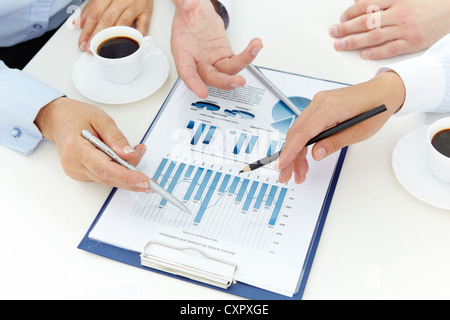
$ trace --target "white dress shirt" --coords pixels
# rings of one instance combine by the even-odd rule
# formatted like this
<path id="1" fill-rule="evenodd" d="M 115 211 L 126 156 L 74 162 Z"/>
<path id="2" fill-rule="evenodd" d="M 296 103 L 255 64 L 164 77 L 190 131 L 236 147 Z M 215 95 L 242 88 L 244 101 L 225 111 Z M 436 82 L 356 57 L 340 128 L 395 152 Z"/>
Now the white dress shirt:
<path id="1" fill-rule="evenodd" d="M 406 99 L 404 105 L 396 115 L 401 116 L 409 113 L 444 112 L 450 112 L 450 33 L 434 45 L 422 55 L 418 57 L 409 59 L 390 65 L 384 68 L 380 71 L 394 70 L 402 79 L 406 89 Z"/>

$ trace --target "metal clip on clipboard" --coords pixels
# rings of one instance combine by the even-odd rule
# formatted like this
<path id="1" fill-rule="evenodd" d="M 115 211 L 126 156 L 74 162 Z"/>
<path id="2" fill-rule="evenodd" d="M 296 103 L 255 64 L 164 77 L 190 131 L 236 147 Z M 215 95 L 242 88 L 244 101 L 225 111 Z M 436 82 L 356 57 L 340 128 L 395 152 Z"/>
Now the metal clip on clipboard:
<path id="1" fill-rule="evenodd" d="M 177 247 L 159 242 L 155 241 L 149 241 L 145 247 L 141 255 L 141 265 L 184 277 L 211 285 L 219 287 L 227 290 L 231 285 L 236 283 L 235 276 L 237 268 L 237 265 L 208 255 L 196 248 L 188 247 Z M 203 270 L 198 267 L 194 267 L 178 262 L 174 261 L 148 253 L 150 246 L 159 246 L 157 245 L 180 252 L 192 251 L 200 254 L 201 258 L 208 259 L 214 263 L 224 264 L 230 268 L 230 275 L 221 275 L 211 271 Z"/>

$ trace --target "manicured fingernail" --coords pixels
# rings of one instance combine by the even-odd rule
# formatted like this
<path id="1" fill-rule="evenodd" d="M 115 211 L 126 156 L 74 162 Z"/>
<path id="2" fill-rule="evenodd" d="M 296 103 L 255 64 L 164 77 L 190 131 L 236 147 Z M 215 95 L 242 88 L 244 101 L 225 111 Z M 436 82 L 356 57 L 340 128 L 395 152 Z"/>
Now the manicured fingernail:
<path id="1" fill-rule="evenodd" d="M 235 83 L 231 83 L 231 85 L 230 86 L 235 89 L 238 88 L 242 87 L 241 86 Z"/>
<path id="2" fill-rule="evenodd" d="M 315 157 L 317 161 L 319 161 L 326 157 L 326 152 L 325 148 L 321 147 L 323 148 L 319 148 L 315 153 Z"/>
<path id="3" fill-rule="evenodd" d="M 279 159 L 277 159 L 273 164 L 273 168 L 276 170 L 280 170 L 279 165 Z"/>
<path id="4" fill-rule="evenodd" d="M 80 45 L 80 49 L 83 51 L 86 51 L 87 44 L 86 40 L 84 43 L 83 41 Z"/>
<path id="5" fill-rule="evenodd" d="M 251 54 L 256 57 L 262 49 L 263 48 L 257 47 L 255 48 L 251 51 Z"/>
<path id="6" fill-rule="evenodd" d="M 335 26 L 330 27 L 329 32 L 330 35 L 334 37 L 336 37 L 338 34 L 338 29 L 337 25 L 333 25 Z"/>
<path id="7" fill-rule="evenodd" d="M 146 182 L 139 182 L 136 186 L 139 188 L 147 189 L 149 188 L 149 184 Z"/>
<path id="8" fill-rule="evenodd" d="M 130 146 L 126 146 L 123 148 L 123 152 L 126 154 L 129 154 L 135 152 L 135 150 Z"/>
<path id="9" fill-rule="evenodd" d="M 364 59 L 370 59 L 371 54 L 370 51 L 362 51 L 361 53 L 361 57 Z"/>
<path id="10" fill-rule="evenodd" d="M 340 39 L 335 42 L 335 47 L 337 50 L 341 50 L 345 49 L 346 45 L 345 39 Z"/>

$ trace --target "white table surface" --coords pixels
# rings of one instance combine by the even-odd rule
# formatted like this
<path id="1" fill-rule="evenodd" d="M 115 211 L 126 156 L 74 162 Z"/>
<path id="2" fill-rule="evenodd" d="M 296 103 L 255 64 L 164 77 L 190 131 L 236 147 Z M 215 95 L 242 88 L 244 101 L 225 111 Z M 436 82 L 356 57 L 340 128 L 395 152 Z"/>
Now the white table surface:
<path id="1" fill-rule="evenodd" d="M 401 118 L 392 118 L 376 136 L 349 149 L 318 248 L 303 299 L 450 299 L 450 212 L 427 205 L 409 194 L 396 180 L 391 163 L 392 153 L 397 142 L 405 134 L 431 120 L 423 115 L 412 115 Z M 31 156 L 23 156 L 6 148 L 1 147 L 0 190 L 0 299 L 109 299 L 240 299 L 238 297 L 120 263 L 77 249 L 77 245 L 85 234 L 111 189 L 98 184 L 77 182 L 67 177 L 62 170 L 55 145 L 44 141 Z M 328 28 L 339 21 L 339 16 L 354 1 L 334 0 L 236 0 L 231 15 L 231 24 L 228 31 L 234 50 L 240 52 L 254 36 L 262 37 L 265 47 L 254 64 L 272 68 L 352 84 L 370 79 L 380 67 L 407 57 L 374 62 L 361 60 L 358 52 L 338 53 L 333 48 L 333 41 L 328 35 Z M 170 28 L 174 9 L 170 0 L 156 1 L 149 33 L 169 57 L 171 68 L 169 79 L 158 92 L 144 100 L 132 104 L 115 106 L 101 105 L 114 119 L 133 145 L 139 142 L 178 77 L 170 52 Z M 71 79 L 72 67 L 81 54 L 77 47 L 79 32 L 63 26 L 26 68 L 26 72 L 66 93 L 69 97 L 90 102 L 76 91 Z"/>

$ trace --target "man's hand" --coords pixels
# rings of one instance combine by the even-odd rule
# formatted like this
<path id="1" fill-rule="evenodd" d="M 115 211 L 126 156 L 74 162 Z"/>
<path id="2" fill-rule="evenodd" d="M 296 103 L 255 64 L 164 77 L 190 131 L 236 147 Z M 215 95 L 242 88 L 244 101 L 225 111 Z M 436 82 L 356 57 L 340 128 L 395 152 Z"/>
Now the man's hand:
<path id="1" fill-rule="evenodd" d="M 79 181 L 94 181 L 107 185 L 138 192 L 150 192 L 148 178 L 142 173 L 130 170 L 114 162 L 106 155 L 81 136 L 82 130 L 86 129 L 93 133 L 125 160 L 136 166 L 142 158 L 146 150 L 145 145 L 138 145 L 133 149 L 116 125 L 113 119 L 108 116 L 103 110 L 98 107 L 66 98 L 59 98 L 41 109 L 35 120 L 36 124 L 45 138 L 55 142 L 60 156 L 62 167 L 68 176 Z"/>
<path id="2" fill-rule="evenodd" d="M 96 33 L 106 28 L 114 26 L 131 26 L 135 24 L 137 29 L 145 36 L 148 31 L 151 16 L 153 8 L 153 0 L 90 0 L 83 10 L 79 19 L 75 22 L 75 26 L 83 29 L 79 39 L 79 48 L 84 51 L 89 50 L 89 45 L 91 40 Z"/>
<path id="3" fill-rule="evenodd" d="M 279 158 L 274 167 L 281 170 L 279 180 L 282 184 L 289 181 L 294 171 L 295 183 L 301 183 L 305 180 L 309 167 L 306 157 L 308 148 L 303 147 L 309 140 L 323 131 L 380 105 L 385 104 L 388 110 L 383 113 L 330 137 L 316 143 L 311 150 L 313 158 L 318 161 L 348 145 L 363 141 L 374 135 L 403 104 L 406 94 L 402 79 L 395 72 L 386 72 L 378 75 L 370 81 L 353 86 L 318 93 L 307 108 L 300 115 L 288 132 L 284 146 Z"/>
<path id="4" fill-rule="evenodd" d="M 361 49 L 361 57 L 365 59 L 382 59 L 415 52 L 427 49 L 444 36 L 450 32 L 450 0 L 355 0 L 355 4 L 350 7 L 341 15 L 341 23 L 330 27 L 330 35 L 337 39 L 335 43 L 335 49 L 339 51 L 345 51 Z"/>
<path id="5" fill-rule="evenodd" d="M 173 0 L 176 8 L 172 29 L 171 43 L 173 55 L 179 76 L 194 93 L 201 98 L 206 98 L 208 94 L 207 86 L 212 86 L 220 89 L 229 90 L 246 85 L 244 78 L 236 74 L 248 66 L 254 59 L 263 46 L 260 39 L 253 39 L 245 50 L 240 55 L 235 55 L 232 49 L 226 33 L 223 21 L 216 11 L 210 0 Z"/>

